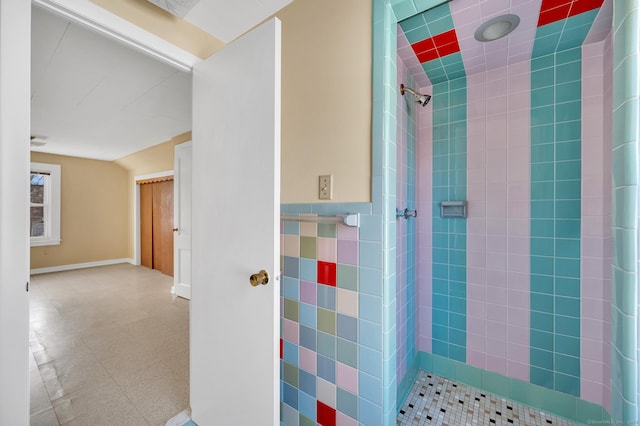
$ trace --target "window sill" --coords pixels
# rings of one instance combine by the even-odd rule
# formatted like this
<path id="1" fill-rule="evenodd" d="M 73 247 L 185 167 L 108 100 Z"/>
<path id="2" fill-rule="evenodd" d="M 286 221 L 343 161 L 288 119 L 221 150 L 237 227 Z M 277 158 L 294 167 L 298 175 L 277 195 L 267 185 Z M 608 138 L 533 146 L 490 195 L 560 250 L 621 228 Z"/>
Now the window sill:
<path id="1" fill-rule="evenodd" d="M 33 247 L 45 246 L 60 245 L 61 241 L 60 239 L 31 239 L 30 242 L 30 246 Z"/>

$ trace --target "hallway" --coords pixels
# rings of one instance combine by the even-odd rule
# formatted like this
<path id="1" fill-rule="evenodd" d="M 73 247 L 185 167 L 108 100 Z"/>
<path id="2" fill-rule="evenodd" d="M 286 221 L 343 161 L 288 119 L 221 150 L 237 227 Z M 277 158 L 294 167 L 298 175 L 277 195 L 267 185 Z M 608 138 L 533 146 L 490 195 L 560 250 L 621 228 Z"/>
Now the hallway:
<path id="1" fill-rule="evenodd" d="M 30 296 L 30 326 L 31 425 L 161 425 L 189 406 L 189 302 L 171 295 L 172 278 L 146 268 L 122 264 L 117 265 L 32 276 Z"/>

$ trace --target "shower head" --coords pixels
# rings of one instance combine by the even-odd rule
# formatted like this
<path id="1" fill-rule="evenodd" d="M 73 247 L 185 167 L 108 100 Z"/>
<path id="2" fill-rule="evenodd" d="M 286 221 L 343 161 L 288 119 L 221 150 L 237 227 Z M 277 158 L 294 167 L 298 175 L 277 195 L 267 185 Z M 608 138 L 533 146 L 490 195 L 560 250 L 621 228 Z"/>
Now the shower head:
<path id="1" fill-rule="evenodd" d="M 431 95 L 425 94 L 421 94 L 416 92 L 412 89 L 401 84 L 400 87 L 400 91 L 401 95 L 405 95 L 405 91 L 411 93 L 414 97 L 417 103 L 418 103 L 423 106 L 426 106 L 429 102 L 431 98 Z"/>

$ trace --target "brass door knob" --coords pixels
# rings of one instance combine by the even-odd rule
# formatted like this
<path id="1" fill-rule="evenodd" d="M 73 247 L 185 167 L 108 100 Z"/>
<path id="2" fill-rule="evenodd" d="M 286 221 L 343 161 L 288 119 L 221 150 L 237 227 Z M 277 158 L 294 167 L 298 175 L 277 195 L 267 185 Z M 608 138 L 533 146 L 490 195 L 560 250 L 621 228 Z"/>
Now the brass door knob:
<path id="1" fill-rule="evenodd" d="M 172 231 L 174 232 L 176 232 L 180 229 L 178 228 L 173 228 Z"/>
<path id="2" fill-rule="evenodd" d="M 263 270 L 262 270 L 256 274 L 252 274 L 250 277 L 250 284 L 255 287 L 261 284 L 264 285 L 268 284 L 269 280 L 269 275 L 267 271 Z"/>

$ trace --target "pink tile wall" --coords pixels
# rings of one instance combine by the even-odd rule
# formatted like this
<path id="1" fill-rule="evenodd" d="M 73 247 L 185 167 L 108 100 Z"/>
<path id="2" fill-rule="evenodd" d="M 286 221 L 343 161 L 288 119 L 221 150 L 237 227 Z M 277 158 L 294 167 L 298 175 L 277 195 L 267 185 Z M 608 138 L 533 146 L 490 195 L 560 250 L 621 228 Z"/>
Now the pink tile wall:
<path id="1" fill-rule="evenodd" d="M 611 78 L 612 70 L 610 41 L 583 46 L 582 79 L 582 205 L 581 251 L 582 255 L 581 272 L 581 398 L 607 407 L 610 403 L 609 378 L 610 305 L 610 256 L 611 236 L 610 232 L 611 180 L 611 122 L 605 118 L 605 111 L 611 111 Z"/>
<path id="2" fill-rule="evenodd" d="M 417 248 L 418 258 L 416 263 L 417 275 L 417 302 L 418 306 L 417 319 L 418 325 L 417 329 L 418 335 L 417 347 L 419 351 L 432 352 L 432 213 L 432 154 L 433 150 L 432 129 L 432 104 L 418 110 L 417 121 L 418 125 L 416 149 L 417 159 L 417 209 L 419 213 L 417 217 Z M 431 87 L 421 87 L 421 93 L 432 93 Z"/>
<path id="3" fill-rule="evenodd" d="M 530 132 L 529 117 L 530 63 L 526 61 L 487 72 L 467 76 L 468 123 L 467 162 L 468 221 L 467 226 L 467 364 L 529 382 L 529 184 Z"/>

